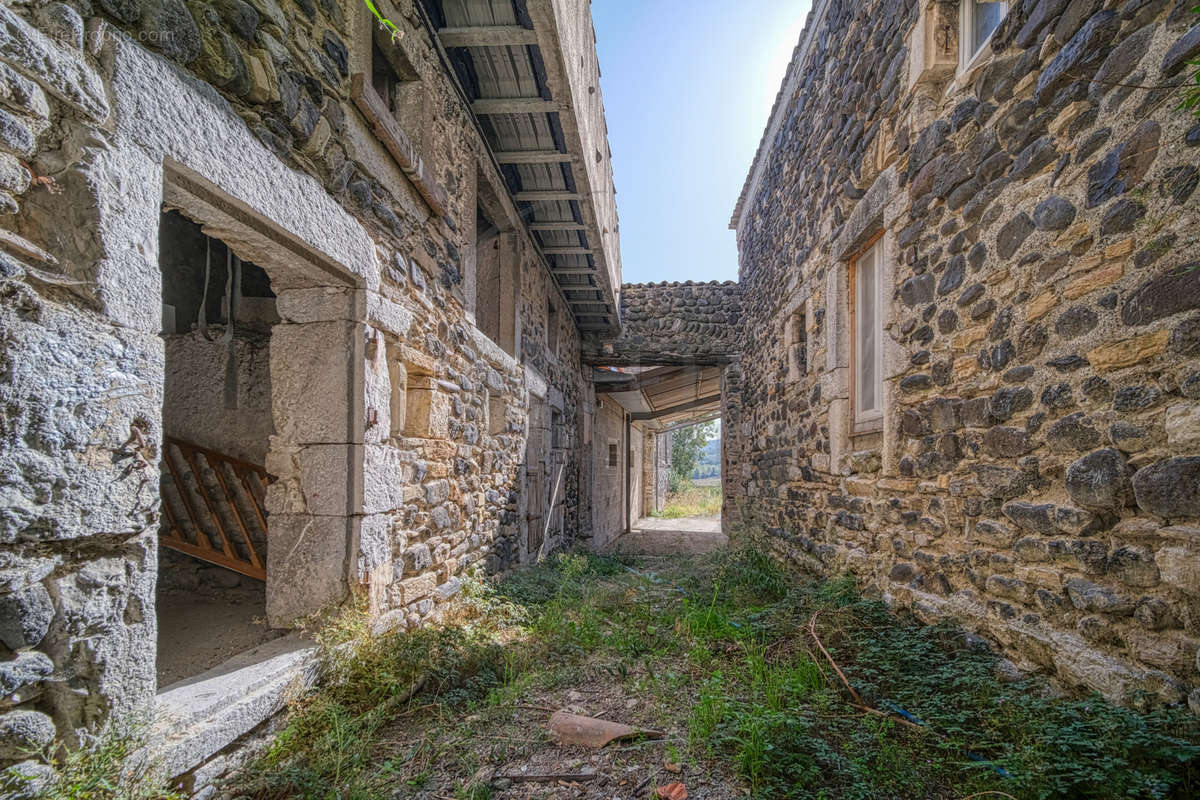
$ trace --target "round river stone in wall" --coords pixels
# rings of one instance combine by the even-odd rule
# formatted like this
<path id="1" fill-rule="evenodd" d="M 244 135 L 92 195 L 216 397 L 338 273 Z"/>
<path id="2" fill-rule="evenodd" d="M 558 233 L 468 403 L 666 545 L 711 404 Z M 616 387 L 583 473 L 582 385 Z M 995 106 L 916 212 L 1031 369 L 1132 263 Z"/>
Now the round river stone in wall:
<path id="1" fill-rule="evenodd" d="M 1068 200 L 1059 196 L 1051 196 L 1042 201 L 1035 210 L 1033 220 L 1038 230 L 1045 231 L 1054 231 L 1063 230 L 1070 226 L 1076 215 L 1076 207 Z"/>
<path id="2" fill-rule="evenodd" d="M 1086 508 L 1099 509 L 1113 509 L 1124 503 L 1130 488 L 1128 469 L 1124 458 L 1119 451 L 1113 448 L 1106 448 L 1092 452 L 1071 464 L 1066 473 L 1066 488 L 1074 502 Z"/>
<path id="3" fill-rule="evenodd" d="M 1138 506 L 1147 512 L 1164 517 L 1187 517 L 1200 516 L 1200 457 L 1192 456 L 1161 461 L 1141 469 L 1133 476 L 1132 485 Z"/>

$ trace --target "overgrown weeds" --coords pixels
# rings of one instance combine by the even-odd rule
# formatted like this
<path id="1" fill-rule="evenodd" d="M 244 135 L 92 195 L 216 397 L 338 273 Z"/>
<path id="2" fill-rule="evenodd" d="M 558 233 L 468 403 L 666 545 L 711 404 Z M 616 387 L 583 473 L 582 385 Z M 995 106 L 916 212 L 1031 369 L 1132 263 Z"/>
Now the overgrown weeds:
<path id="1" fill-rule="evenodd" d="M 50 769 L 27 762 L 0 770 L 0 797 L 35 797 L 39 800 L 183 800 L 185 795 L 165 786 L 153 764 L 145 763 L 146 754 L 142 749 L 146 741 L 145 726 L 137 722 L 123 725 L 113 723 L 97 734 L 80 733 L 81 741 L 77 747 L 57 748 L 38 755 Z"/>
<path id="2" fill-rule="evenodd" d="M 851 581 L 822 581 L 786 574 L 774 559 L 752 548 L 697 559 L 624 564 L 592 556 L 561 556 L 495 584 L 473 584 L 452 623 L 438 629 L 370 638 L 362 615 L 346 615 L 323 641 L 330 677 L 324 689 L 296 703 L 290 723 L 252 775 L 249 788 L 259 798 L 502 797 L 487 778 L 503 765 L 564 757 L 545 738 L 538 709 L 558 708 L 580 688 L 630 723 L 667 730 L 670 740 L 637 751 L 648 765 L 681 759 L 695 775 L 728 781 L 728 798 L 748 791 L 760 798 L 956 798 L 993 790 L 1019 798 L 1179 798 L 1196 796 L 1200 733 L 1193 717 L 1183 708 L 1142 712 L 1114 707 L 1097 697 L 1057 697 L 1041 679 L 1005 680 L 997 670 L 996 655 L 951 624 L 924 626 L 860 595 Z M 808 634 L 813 617 L 820 640 L 871 712 L 859 710 Z"/>
<path id="3" fill-rule="evenodd" d="M 671 492 L 662 511 L 653 513 L 654 517 L 673 519 L 697 516 L 713 516 L 721 513 L 722 505 L 722 494 L 720 486 L 699 486 L 687 481 L 678 491 Z"/>

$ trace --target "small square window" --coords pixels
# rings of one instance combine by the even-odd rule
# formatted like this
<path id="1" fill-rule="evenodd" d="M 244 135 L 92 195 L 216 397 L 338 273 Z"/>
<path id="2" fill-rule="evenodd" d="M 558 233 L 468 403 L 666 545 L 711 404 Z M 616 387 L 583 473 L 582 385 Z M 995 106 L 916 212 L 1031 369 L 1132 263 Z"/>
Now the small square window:
<path id="1" fill-rule="evenodd" d="M 1009 11 L 1009 2 L 981 2 L 977 0 L 962 0 L 962 18 L 960 30 L 961 34 L 960 39 L 961 62 L 964 69 L 968 68 L 986 45 Z"/>

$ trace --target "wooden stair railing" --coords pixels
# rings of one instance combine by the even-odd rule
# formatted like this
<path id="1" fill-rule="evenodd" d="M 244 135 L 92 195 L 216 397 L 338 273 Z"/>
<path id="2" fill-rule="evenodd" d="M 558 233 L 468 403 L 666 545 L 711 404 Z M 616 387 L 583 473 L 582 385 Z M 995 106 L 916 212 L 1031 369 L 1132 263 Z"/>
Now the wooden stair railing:
<path id="1" fill-rule="evenodd" d="M 260 542 L 266 542 L 267 516 L 263 506 L 265 490 L 272 479 L 264 468 L 194 444 L 165 436 L 163 451 L 162 505 L 165 523 L 160 534 L 160 544 L 170 549 L 260 580 L 266 581 L 266 568 L 254 544 L 256 536 Z"/>

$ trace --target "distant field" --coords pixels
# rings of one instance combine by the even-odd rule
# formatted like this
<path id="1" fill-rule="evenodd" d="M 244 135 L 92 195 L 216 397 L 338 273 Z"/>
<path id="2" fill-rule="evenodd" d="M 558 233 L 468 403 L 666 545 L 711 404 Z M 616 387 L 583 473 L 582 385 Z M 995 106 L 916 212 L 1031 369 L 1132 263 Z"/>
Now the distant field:
<path id="1" fill-rule="evenodd" d="M 709 479 L 717 482 L 710 484 L 703 484 L 699 481 L 695 481 L 687 488 L 680 492 L 671 494 L 667 497 L 667 505 L 662 511 L 651 515 L 656 517 L 674 519 L 696 516 L 713 516 L 721 513 L 722 497 L 718 479 Z"/>
<path id="2" fill-rule="evenodd" d="M 702 487 L 721 486 L 721 480 L 720 476 L 715 476 L 713 477 L 698 479 L 694 479 L 690 482 L 697 487 Z"/>

